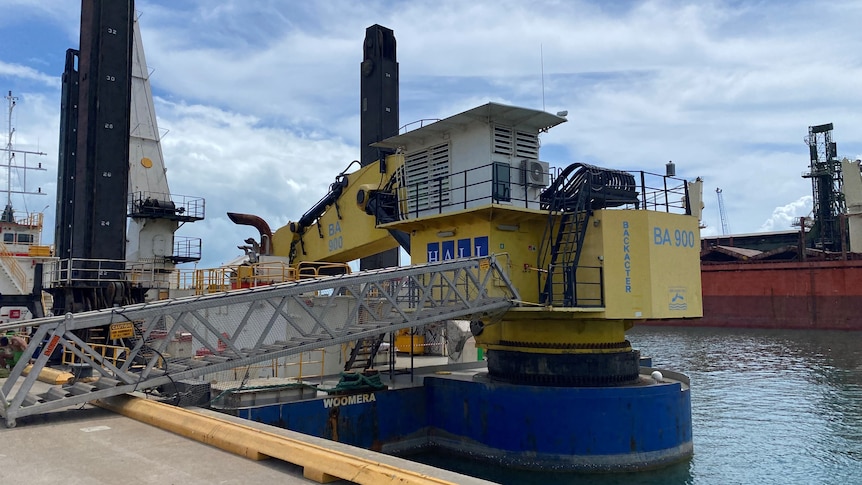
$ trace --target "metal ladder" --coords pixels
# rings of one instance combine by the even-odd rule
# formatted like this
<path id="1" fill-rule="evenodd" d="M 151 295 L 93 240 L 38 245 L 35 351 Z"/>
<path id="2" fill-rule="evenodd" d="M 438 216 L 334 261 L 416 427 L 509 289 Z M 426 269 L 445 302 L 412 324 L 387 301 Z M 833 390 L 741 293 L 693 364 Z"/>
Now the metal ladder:
<path id="1" fill-rule="evenodd" d="M 587 267 L 580 267 L 580 258 L 589 222 L 594 210 L 628 205 L 639 208 L 639 200 L 633 175 L 624 171 L 612 170 L 581 163 L 577 163 L 567 166 L 541 195 L 541 207 L 549 213 L 539 254 L 539 267 L 547 271 L 543 281 L 540 273 L 540 301 L 546 304 L 568 307 L 580 307 L 583 302 L 578 299 L 579 269 L 591 269 Z M 599 271 L 599 285 L 602 276 Z M 592 307 L 597 302 L 591 301 Z"/>
<path id="2" fill-rule="evenodd" d="M 28 360 L 21 358 L 0 390 L 0 413 L 9 427 L 14 427 L 17 419 L 120 394 L 154 388 L 185 379 L 201 378 L 208 374 L 387 333 L 449 319 L 480 318 L 486 321 L 499 317 L 520 298 L 503 265 L 493 256 L 484 258 L 469 258 L 335 276 L 133 305 L 0 325 L 0 332 L 31 326 L 35 329 L 25 354 L 35 359 L 25 379 L 20 380 Z M 60 351 L 73 354 L 82 364 L 89 365 L 100 376 L 95 382 L 52 386 L 48 392 L 33 394 L 34 383 L 51 358 Z M 81 331 L 98 327 L 107 328 L 112 342 L 123 350 L 110 356 L 80 338 Z M 169 351 L 178 340 L 191 343 L 192 355 L 171 355 Z M 364 321 L 359 325 L 360 312 Z"/>
<path id="3" fill-rule="evenodd" d="M 374 366 L 374 361 L 381 346 L 387 334 L 382 333 L 375 336 L 360 338 L 353 347 L 350 355 L 344 367 L 344 371 L 353 371 L 358 370 L 362 371 L 367 370 Z"/>

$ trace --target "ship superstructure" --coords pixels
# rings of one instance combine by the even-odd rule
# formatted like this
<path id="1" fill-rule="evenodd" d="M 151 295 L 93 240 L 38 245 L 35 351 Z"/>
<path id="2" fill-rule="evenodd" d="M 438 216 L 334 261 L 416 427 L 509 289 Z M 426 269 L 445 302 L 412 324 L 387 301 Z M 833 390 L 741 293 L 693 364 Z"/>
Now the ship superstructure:
<path id="1" fill-rule="evenodd" d="M 0 217 L 0 322 L 14 322 L 44 316 L 46 311 L 42 291 L 42 273 L 44 264 L 53 260 L 51 247 L 41 242 L 44 212 L 17 211 L 13 205 L 13 196 L 38 196 L 45 195 L 39 188 L 36 192 L 28 191 L 26 185 L 27 173 L 33 171 L 46 171 L 39 158 L 47 155 L 43 152 L 16 149 L 14 145 L 16 130 L 13 124 L 13 113 L 19 99 L 10 90 L 5 97 L 8 105 L 8 130 L 0 164 L 5 184 L 5 206 Z"/>

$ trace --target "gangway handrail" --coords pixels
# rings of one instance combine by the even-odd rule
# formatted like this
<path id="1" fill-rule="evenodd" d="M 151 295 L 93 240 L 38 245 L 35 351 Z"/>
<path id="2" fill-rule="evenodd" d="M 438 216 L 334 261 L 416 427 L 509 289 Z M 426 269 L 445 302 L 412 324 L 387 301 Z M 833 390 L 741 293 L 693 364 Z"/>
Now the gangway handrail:
<path id="1" fill-rule="evenodd" d="M 153 388 L 183 379 L 201 378 L 212 373 L 357 340 L 361 338 L 449 319 L 480 319 L 490 324 L 521 299 L 507 274 L 508 269 L 493 256 L 450 260 L 403 267 L 396 267 L 202 295 L 155 301 L 121 307 L 30 320 L 25 323 L 35 330 L 25 355 L 36 357 L 26 378 L 18 385 L 27 361 L 18 362 L 0 391 L 0 413 L 11 427 L 19 418 L 132 391 Z M 38 375 L 44 368 L 55 351 L 68 350 L 101 375 L 94 384 L 79 383 L 37 396 L 31 392 Z M 124 362 L 112 362 L 79 337 L 80 330 L 104 326 L 118 331 L 134 327 L 134 331 L 117 339 L 130 348 Z M 192 357 L 170 356 L 167 351 L 171 339 L 178 335 L 192 335 Z M 0 331 L 22 328 L 22 324 L 0 324 Z"/>

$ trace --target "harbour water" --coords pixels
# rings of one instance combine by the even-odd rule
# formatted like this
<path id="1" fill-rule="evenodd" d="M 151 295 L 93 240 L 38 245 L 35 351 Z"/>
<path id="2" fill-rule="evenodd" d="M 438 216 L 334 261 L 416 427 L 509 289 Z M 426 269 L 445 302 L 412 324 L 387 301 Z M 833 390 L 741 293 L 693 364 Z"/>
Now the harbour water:
<path id="1" fill-rule="evenodd" d="M 523 473 L 475 463 L 458 457 L 425 452 L 411 459 L 506 484 L 596 484 L 600 485 L 667 484 L 862 484 L 862 332 L 698 328 L 636 327 L 627 334 L 629 339 L 644 357 L 652 357 L 654 366 L 683 372 L 691 376 L 694 454 L 691 460 L 664 469 L 638 473 L 597 475 Z"/>

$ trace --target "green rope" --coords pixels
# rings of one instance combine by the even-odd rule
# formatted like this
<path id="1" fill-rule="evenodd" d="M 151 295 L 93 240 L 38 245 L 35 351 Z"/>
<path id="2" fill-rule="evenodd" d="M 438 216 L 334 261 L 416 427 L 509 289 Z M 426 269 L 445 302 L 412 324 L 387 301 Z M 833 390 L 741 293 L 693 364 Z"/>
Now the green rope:
<path id="1" fill-rule="evenodd" d="M 342 392 L 350 390 L 370 389 L 379 390 L 385 389 L 388 387 L 381 382 L 380 374 L 373 374 L 369 376 L 359 373 L 350 373 L 342 372 L 340 380 L 334 389 L 318 389 L 326 393 L 337 392 Z"/>

